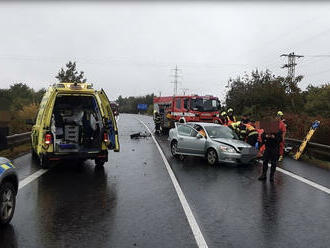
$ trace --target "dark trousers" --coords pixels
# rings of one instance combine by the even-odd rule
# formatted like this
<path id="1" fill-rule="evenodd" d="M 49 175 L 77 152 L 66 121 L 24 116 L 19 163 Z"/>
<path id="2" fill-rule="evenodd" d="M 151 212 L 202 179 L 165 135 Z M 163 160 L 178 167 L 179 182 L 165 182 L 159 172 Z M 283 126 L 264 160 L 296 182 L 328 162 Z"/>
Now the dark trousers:
<path id="1" fill-rule="evenodd" d="M 160 132 L 160 123 L 155 123 L 155 128 L 156 132 Z"/>
<path id="2" fill-rule="evenodd" d="M 268 164 L 270 161 L 271 165 L 271 170 L 270 175 L 273 176 L 276 170 L 277 162 L 279 157 L 279 153 L 278 149 L 271 150 L 266 148 L 266 149 L 263 156 L 263 174 L 266 175 L 268 168 Z"/>

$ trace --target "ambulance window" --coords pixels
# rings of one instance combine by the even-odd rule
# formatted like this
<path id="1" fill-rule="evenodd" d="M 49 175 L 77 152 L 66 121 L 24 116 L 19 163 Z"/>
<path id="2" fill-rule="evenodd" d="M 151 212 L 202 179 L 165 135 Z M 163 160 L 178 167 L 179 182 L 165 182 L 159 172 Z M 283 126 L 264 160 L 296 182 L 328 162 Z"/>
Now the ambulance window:
<path id="1" fill-rule="evenodd" d="M 188 105 L 189 99 L 184 99 L 184 109 L 188 109 Z"/>
<path id="2" fill-rule="evenodd" d="M 179 98 L 178 100 L 177 98 L 176 104 L 176 108 L 180 109 L 181 107 L 181 98 Z"/>

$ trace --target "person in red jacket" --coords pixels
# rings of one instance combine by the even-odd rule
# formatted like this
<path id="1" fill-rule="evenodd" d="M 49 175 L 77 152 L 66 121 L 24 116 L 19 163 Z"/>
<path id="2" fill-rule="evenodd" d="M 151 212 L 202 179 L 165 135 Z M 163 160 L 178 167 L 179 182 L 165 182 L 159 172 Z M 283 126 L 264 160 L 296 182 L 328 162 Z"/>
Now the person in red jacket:
<path id="1" fill-rule="evenodd" d="M 280 143 L 279 154 L 279 160 L 280 162 L 283 161 L 284 150 L 285 146 L 285 141 L 286 129 L 286 125 L 284 121 L 284 116 L 282 111 L 278 111 L 277 114 L 277 119 L 280 121 L 279 126 L 279 130 L 280 130 L 282 134 L 282 138 Z"/>

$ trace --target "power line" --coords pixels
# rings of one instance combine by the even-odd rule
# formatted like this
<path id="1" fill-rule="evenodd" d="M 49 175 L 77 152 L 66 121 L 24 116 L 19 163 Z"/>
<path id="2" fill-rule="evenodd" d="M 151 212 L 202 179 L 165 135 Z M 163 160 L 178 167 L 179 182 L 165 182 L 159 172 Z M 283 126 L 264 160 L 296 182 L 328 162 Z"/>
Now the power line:
<path id="1" fill-rule="evenodd" d="M 181 90 L 184 96 L 185 94 L 186 96 L 186 93 L 190 90 L 187 88 L 181 88 Z"/>
<path id="2" fill-rule="evenodd" d="M 320 57 L 324 57 L 325 58 L 330 57 L 330 55 L 328 54 L 320 54 L 318 55 L 305 55 L 305 57 L 318 57 L 316 58 Z"/>

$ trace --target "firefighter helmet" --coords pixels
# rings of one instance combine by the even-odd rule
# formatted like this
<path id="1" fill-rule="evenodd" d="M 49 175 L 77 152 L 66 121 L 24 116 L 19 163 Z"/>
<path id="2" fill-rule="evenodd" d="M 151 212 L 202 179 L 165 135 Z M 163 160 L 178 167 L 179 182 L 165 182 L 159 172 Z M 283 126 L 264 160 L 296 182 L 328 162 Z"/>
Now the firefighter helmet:
<path id="1" fill-rule="evenodd" d="M 179 122 L 180 123 L 186 123 L 186 121 L 185 117 L 180 117 Z"/>
<path id="2" fill-rule="evenodd" d="M 283 112 L 282 111 L 278 111 L 277 114 L 279 116 L 283 116 Z"/>

